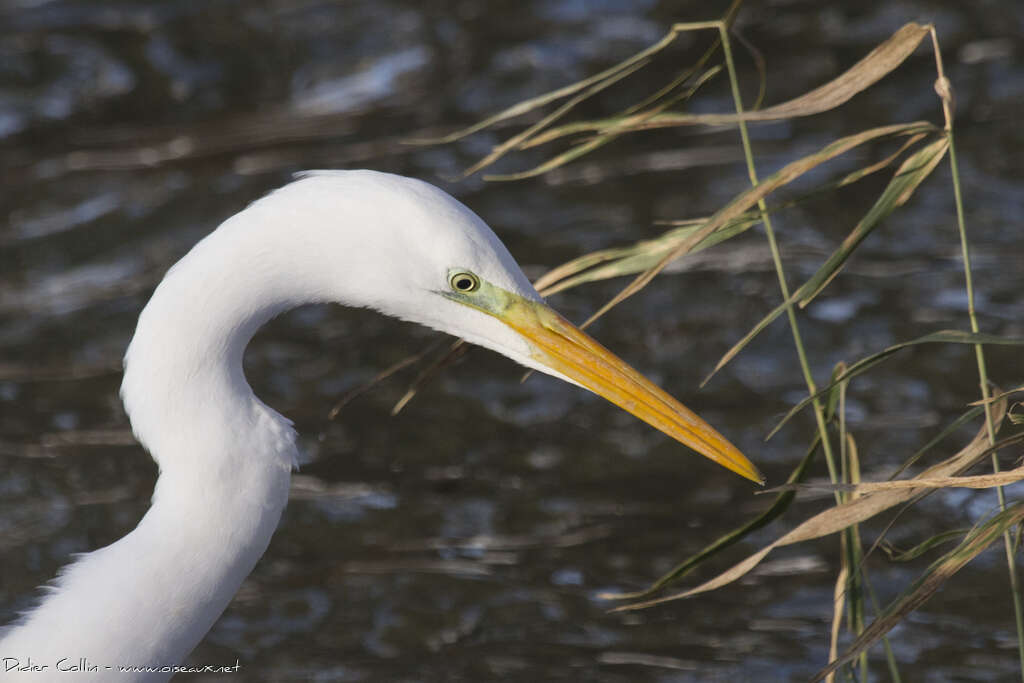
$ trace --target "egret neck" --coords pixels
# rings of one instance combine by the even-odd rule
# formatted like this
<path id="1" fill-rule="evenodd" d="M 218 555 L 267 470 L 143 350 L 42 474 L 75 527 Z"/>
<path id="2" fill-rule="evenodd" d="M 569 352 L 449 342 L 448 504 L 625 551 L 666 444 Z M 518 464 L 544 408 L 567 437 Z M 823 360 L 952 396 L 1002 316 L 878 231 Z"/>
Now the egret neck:
<path id="1" fill-rule="evenodd" d="M 311 173 L 251 204 L 200 242 L 167 273 L 141 314 L 126 356 L 121 395 L 135 435 L 160 467 L 151 507 L 134 530 L 110 545 L 79 557 L 59 575 L 39 605 L 0 636 L 0 658 L 52 667 L 63 658 L 91 663 L 98 670 L 75 672 L 75 681 L 165 681 L 209 630 L 266 549 L 287 500 L 290 473 L 298 457 L 291 423 L 259 401 L 243 374 L 243 352 L 256 331 L 273 316 L 303 303 L 328 302 L 372 308 L 388 315 L 430 326 L 492 349 L 522 364 L 592 390 L 706 457 L 756 482 L 761 479 L 756 467 L 717 431 L 546 305 L 500 241 L 482 220 L 447 193 L 420 181 L 368 170 Z M 64 681 L 54 670 L 6 671 L 3 680 Z"/>

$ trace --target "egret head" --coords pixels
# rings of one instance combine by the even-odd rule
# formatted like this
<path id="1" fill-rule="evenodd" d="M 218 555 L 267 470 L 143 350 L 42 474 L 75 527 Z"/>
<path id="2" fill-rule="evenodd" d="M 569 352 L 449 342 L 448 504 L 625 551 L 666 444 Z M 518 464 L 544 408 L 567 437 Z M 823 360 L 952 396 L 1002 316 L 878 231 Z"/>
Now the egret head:
<path id="1" fill-rule="evenodd" d="M 323 298 L 351 305 L 369 307 L 455 335 L 504 355 L 524 365 L 591 390 L 710 459 L 756 482 L 764 481 L 754 465 L 712 427 L 546 305 L 493 231 L 475 214 L 447 193 L 422 181 L 370 171 L 334 171 L 309 174 L 258 203 L 284 199 L 286 204 L 304 207 L 302 220 L 295 218 L 293 239 L 314 241 L 317 251 L 326 254 L 322 277 Z"/>

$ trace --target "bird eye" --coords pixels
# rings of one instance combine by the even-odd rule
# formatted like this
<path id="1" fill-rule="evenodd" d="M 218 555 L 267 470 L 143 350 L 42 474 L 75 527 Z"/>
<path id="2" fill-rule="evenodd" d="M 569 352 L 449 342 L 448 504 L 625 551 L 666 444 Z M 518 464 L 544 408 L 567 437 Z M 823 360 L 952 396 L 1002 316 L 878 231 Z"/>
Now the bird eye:
<path id="1" fill-rule="evenodd" d="M 452 289 L 459 292 L 467 293 L 472 292 L 479 288 L 480 282 L 476 275 L 467 271 L 454 273 L 451 277 L 449 281 Z"/>

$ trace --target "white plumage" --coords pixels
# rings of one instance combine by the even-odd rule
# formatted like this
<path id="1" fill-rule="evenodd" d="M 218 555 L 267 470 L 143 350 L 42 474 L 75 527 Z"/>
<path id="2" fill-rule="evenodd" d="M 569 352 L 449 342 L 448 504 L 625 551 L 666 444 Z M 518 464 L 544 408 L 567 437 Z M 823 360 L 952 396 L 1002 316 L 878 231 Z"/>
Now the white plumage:
<path id="1" fill-rule="evenodd" d="M 548 309 L 497 237 L 475 214 L 441 190 L 416 180 L 370 171 L 335 171 L 311 173 L 259 200 L 222 224 L 169 271 L 142 312 L 126 357 L 121 394 L 135 434 L 160 467 L 150 510 L 134 530 L 113 544 L 80 557 L 63 570 L 38 605 L 0 638 L 0 656 L 51 667 L 44 671 L 4 673 L 4 680 L 71 680 L 54 669 L 59 658 L 84 659 L 101 668 L 94 674 L 74 674 L 74 681 L 160 681 L 171 677 L 169 672 L 118 672 L 124 665 L 174 666 L 182 661 L 209 630 L 265 550 L 287 500 L 290 472 L 298 459 L 291 422 L 262 403 L 251 391 L 241 369 L 244 349 L 258 328 L 277 314 L 304 303 L 331 302 L 364 307 L 439 329 L 495 350 L 523 364 L 592 389 L 711 458 L 753 479 L 757 470 L 716 432 Z"/>

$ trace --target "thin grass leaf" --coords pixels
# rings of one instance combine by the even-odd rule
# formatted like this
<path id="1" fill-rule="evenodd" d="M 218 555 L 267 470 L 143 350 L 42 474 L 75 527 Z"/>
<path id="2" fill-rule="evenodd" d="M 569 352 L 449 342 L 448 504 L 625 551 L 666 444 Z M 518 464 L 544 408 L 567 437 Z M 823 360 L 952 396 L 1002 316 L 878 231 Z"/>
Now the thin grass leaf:
<path id="1" fill-rule="evenodd" d="M 654 265 L 667 253 L 699 229 L 700 223 L 670 231 L 654 239 L 639 242 L 632 246 L 597 252 L 587 261 L 577 260 L 571 263 L 583 272 L 569 276 L 569 268 L 564 267 L 559 271 L 563 278 L 552 284 L 547 284 L 539 291 L 546 296 L 590 282 L 630 275 L 645 271 Z M 742 233 L 761 221 L 755 213 L 749 213 L 727 224 L 704 239 L 692 249 L 691 253 L 699 252 Z M 599 267 L 584 268 L 588 263 Z"/>
<path id="2" fill-rule="evenodd" d="M 609 121 L 625 118 L 633 114 L 646 110 L 671 92 L 685 83 L 704 66 L 709 58 L 719 46 L 719 40 L 707 51 L 697 63 L 683 70 L 678 76 L 644 100 L 630 106 L 618 114 L 607 119 Z M 528 146 L 535 146 L 536 142 L 532 139 Z M 715 70 L 721 70 L 719 65 Z M 673 101 L 678 101 L 674 96 Z"/>
<path id="3" fill-rule="evenodd" d="M 458 339 L 452 343 L 446 353 L 441 356 L 420 372 L 403 395 L 392 408 L 391 415 L 396 416 L 418 392 L 420 388 L 428 382 L 436 373 L 454 363 L 466 353 L 470 347 L 464 340 Z"/>
<path id="4" fill-rule="evenodd" d="M 556 169 L 581 157 L 614 140 L 619 135 L 608 132 L 594 137 L 589 140 L 574 147 L 539 165 L 525 171 L 508 174 L 490 174 L 483 177 L 485 181 L 506 182 L 524 179 L 538 176 Z M 479 164 L 474 168 L 480 168 Z"/>
<path id="5" fill-rule="evenodd" d="M 785 546 L 830 535 L 874 516 L 917 495 L 917 490 L 900 490 L 880 491 L 834 507 L 814 515 L 769 545 L 695 588 L 662 597 L 618 607 L 612 611 L 620 611 L 640 609 L 670 601 L 686 598 L 723 587 L 743 577 L 753 569 L 774 549 Z M 987 440 L 987 430 L 983 427 L 971 442 L 952 457 L 924 471 L 922 478 L 950 476 L 973 464 L 990 452 Z M 1006 402 L 993 405 L 993 417 L 1001 421 L 1006 413 Z"/>
<path id="6" fill-rule="evenodd" d="M 732 25 L 730 32 L 747 51 L 753 61 L 758 78 L 758 92 L 753 104 L 747 109 L 754 111 L 761 109 L 767 94 L 767 63 L 762 52 L 751 42 L 745 38 L 745 36 Z"/>
<path id="7" fill-rule="evenodd" d="M 948 138 L 942 137 L 914 153 L 903 162 L 890 182 L 871 208 L 817 272 L 794 293 L 801 307 L 805 307 L 815 297 L 836 277 L 848 258 L 857 247 L 884 218 L 906 203 L 923 180 L 929 176 L 945 155 L 949 147 Z"/>
<path id="8" fill-rule="evenodd" d="M 594 133 L 590 139 L 601 138 L 610 135 L 618 136 L 633 131 L 623 123 L 629 121 L 645 120 L 658 115 L 674 104 L 691 99 L 704 84 L 722 71 L 722 66 L 716 65 L 702 73 L 692 86 L 661 103 L 637 114 L 622 114 L 604 119 L 605 125 L 598 131 L 593 131 L 584 125 L 581 129 L 574 124 L 569 124 L 540 133 L 521 143 L 517 149 L 524 150 L 544 144 L 552 139 L 565 136 L 560 132 L 554 136 L 552 132 L 565 130 L 590 131 Z"/>
<path id="9" fill-rule="evenodd" d="M 1024 521 L 1024 501 L 1008 507 L 974 529 L 959 546 L 934 563 L 904 596 L 897 601 L 878 618 L 855 640 L 844 654 L 833 660 L 813 677 L 811 681 L 819 681 L 853 659 L 876 642 L 910 613 L 928 601 L 943 584 L 993 543 L 1001 538 L 1005 532 Z"/>
<path id="10" fill-rule="evenodd" d="M 936 547 L 961 538 L 967 533 L 970 529 L 954 529 L 937 534 L 909 549 L 901 551 L 897 550 L 886 541 L 878 546 L 883 550 L 891 561 L 904 562 L 916 559 Z M 835 659 L 834 655 L 831 659 Z"/>
<path id="11" fill-rule="evenodd" d="M 641 591 L 626 593 L 602 593 L 597 596 L 601 599 L 616 600 L 635 600 L 644 598 L 685 576 L 700 564 L 778 518 L 786 511 L 796 496 L 785 492 L 778 496 L 769 508 L 752 520 L 727 533 L 682 562 Z M 816 437 L 798 465 L 789 475 L 786 482 L 797 483 L 804 479 L 821 441 Z"/>
<path id="12" fill-rule="evenodd" d="M 844 176 L 838 183 L 823 186 L 829 190 L 836 188 L 843 187 L 858 181 L 865 177 L 883 169 L 892 164 L 896 159 L 900 158 L 905 151 L 926 137 L 924 133 L 909 137 L 895 152 L 879 161 L 852 172 Z"/>
<path id="13" fill-rule="evenodd" d="M 1024 346 L 1024 339 L 1012 338 L 986 334 L 978 334 L 956 330 L 941 330 L 910 341 L 894 345 L 860 360 L 851 365 L 847 371 L 814 394 L 797 403 L 769 433 L 765 438 L 769 439 L 795 415 L 817 398 L 829 391 L 839 382 L 847 381 L 867 371 L 903 349 L 922 344 L 941 343 L 1007 345 Z"/>
<path id="14" fill-rule="evenodd" d="M 786 311 L 787 307 L 792 301 L 792 296 L 790 300 L 784 301 L 777 306 L 765 316 L 745 335 L 730 348 L 719 360 L 714 367 L 702 381 L 700 385 L 702 388 L 711 380 L 718 371 L 728 363 L 748 344 L 769 325 L 777 319 L 780 315 Z"/>

